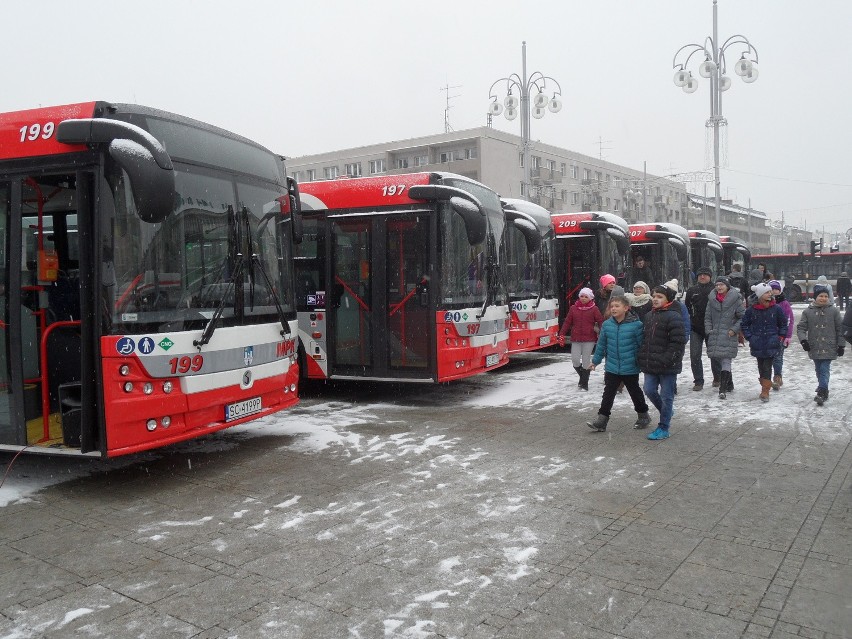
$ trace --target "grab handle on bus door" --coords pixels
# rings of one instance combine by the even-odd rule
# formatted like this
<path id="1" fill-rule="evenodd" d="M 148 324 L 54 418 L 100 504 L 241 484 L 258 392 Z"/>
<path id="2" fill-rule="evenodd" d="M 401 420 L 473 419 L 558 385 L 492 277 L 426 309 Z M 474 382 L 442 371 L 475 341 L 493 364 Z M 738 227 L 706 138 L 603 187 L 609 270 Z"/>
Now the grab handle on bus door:
<path id="1" fill-rule="evenodd" d="M 429 277 L 424 275 L 421 280 L 418 286 L 419 294 L 419 302 L 421 307 L 426 308 L 429 306 Z"/>

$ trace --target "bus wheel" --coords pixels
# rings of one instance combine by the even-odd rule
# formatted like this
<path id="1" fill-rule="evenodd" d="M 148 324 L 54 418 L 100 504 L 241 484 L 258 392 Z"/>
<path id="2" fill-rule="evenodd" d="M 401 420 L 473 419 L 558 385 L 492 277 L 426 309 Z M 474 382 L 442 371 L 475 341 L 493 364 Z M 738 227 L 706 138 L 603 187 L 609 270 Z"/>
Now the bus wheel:
<path id="1" fill-rule="evenodd" d="M 787 288 L 788 293 L 787 295 L 788 301 L 792 303 L 797 302 L 801 302 L 804 300 L 801 288 L 798 285 L 794 284 Z"/>

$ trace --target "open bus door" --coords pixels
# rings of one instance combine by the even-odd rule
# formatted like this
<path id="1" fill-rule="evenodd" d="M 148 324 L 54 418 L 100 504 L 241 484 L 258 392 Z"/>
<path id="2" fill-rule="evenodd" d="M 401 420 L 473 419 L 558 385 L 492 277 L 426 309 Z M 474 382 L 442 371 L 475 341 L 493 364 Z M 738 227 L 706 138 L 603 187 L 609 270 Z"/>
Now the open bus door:
<path id="1" fill-rule="evenodd" d="M 3 366 L 0 378 L 5 389 L 0 407 L 0 444 L 47 447 L 84 453 L 100 450 L 102 440 L 94 373 L 84 376 L 83 371 L 95 371 L 94 311 L 85 293 L 92 280 L 91 258 L 80 248 L 92 244 L 81 240 L 93 219 L 94 171 L 77 170 L 73 172 L 16 176 L 0 183 L 0 226 L 2 230 L 3 272 L 1 293 L 3 339 L 0 348 Z"/>

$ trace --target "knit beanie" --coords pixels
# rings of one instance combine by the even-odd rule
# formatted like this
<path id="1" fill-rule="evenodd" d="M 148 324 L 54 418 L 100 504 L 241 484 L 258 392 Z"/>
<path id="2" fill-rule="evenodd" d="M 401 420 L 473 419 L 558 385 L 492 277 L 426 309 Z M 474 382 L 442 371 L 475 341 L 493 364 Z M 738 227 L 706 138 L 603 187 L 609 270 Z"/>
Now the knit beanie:
<path id="1" fill-rule="evenodd" d="M 757 297 L 759 299 L 765 294 L 772 291 L 769 285 L 761 282 L 752 286 L 751 285 L 751 289 Z"/>
<path id="2" fill-rule="evenodd" d="M 770 280 L 768 283 L 771 289 L 776 290 L 783 290 L 781 285 L 779 281 L 777 280 Z"/>
<path id="3" fill-rule="evenodd" d="M 610 274 L 605 274 L 600 277 L 600 283 L 601 287 L 606 287 L 608 284 L 616 282 L 616 278 Z"/>
<path id="4" fill-rule="evenodd" d="M 642 281 L 636 281 L 634 284 L 634 288 L 640 287 L 643 288 L 645 294 L 650 294 L 650 288 L 646 282 Z"/>
<path id="5" fill-rule="evenodd" d="M 664 287 L 665 286 L 673 290 L 675 295 L 676 296 L 679 290 L 678 280 L 676 279 L 672 279 L 664 283 Z"/>
<path id="6" fill-rule="evenodd" d="M 813 287 L 813 297 L 816 298 L 819 294 L 823 293 L 828 294 L 828 288 L 822 285 L 818 284 Z"/>
<path id="7" fill-rule="evenodd" d="M 716 284 L 721 283 L 723 283 L 729 290 L 731 287 L 731 282 L 729 277 L 727 276 L 718 276 L 715 281 Z"/>
<path id="8" fill-rule="evenodd" d="M 579 295 L 580 296 L 587 295 L 590 299 L 594 299 L 594 293 L 591 288 L 585 287 L 580 290 Z"/>
<path id="9" fill-rule="evenodd" d="M 713 274 L 710 268 L 706 267 L 700 267 L 697 272 L 697 276 L 706 275 L 712 277 Z"/>
<path id="10" fill-rule="evenodd" d="M 676 291 L 669 287 L 665 285 L 659 285 L 654 287 L 653 292 L 663 294 L 666 298 L 669 303 L 675 299 Z"/>

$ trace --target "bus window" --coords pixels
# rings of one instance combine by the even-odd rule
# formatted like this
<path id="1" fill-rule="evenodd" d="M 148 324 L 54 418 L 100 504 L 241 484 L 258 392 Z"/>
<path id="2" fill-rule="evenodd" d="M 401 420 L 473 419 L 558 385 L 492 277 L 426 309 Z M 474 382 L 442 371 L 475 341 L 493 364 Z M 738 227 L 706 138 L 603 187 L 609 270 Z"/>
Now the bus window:
<path id="1" fill-rule="evenodd" d="M 485 241 L 475 245 L 468 244 L 463 218 L 452 211 L 448 204 L 441 204 L 442 223 L 440 227 L 443 235 L 440 249 L 441 253 L 442 299 L 445 304 L 464 306 L 482 304 L 485 299 L 486 292 L 484 283 L 485 273 Z"/>

